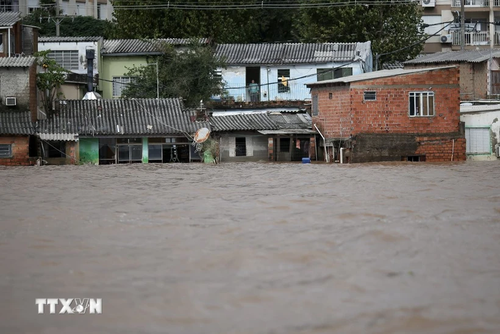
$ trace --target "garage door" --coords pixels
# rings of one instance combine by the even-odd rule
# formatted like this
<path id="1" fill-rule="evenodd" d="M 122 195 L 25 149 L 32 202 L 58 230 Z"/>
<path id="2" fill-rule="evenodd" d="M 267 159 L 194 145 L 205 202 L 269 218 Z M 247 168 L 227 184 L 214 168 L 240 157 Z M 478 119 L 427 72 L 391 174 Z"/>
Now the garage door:
<path id="1" fill-rule="evenodd" d="M 466 128 L 466 154 L 490 154 L 491 152 L 490 145 L 490 128 Z"/>

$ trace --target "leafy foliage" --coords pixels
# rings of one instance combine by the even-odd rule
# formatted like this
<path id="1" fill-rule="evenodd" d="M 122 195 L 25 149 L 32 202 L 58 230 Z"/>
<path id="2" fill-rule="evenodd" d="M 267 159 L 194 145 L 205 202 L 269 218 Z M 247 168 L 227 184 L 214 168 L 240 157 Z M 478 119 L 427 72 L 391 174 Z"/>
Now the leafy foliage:
<path id="1" fill-rule="evenodd" d="M 302 42 L 361 42 L 372 41 L 372 53 L 382 55 L 381 59 L 385 61 L 403 61 L 418 55 L 422 49 L 425 36 L 422 25 L 421 13 L 417 2 L 391 4 L 390 0 L 377 1 L 377 5 L 354 5 L 323 8 L 303 8 L 298 13 L 294 25 Z M 324 0 L 307 0 L 307 3 L 324 3 Z M 330 2 L 339 2 L 339 0 L 330 0 Z"/>
<path id="2" fill-rule="evenodd" d="M 113 25 L 110 21 L 96 19 L 88 16 L 79 16 L 71 17 L 69 16 L 62 19 L 60 23 L 60 35 L 68 37 L 83 36 L 101 36 L 105 38 L 109 38 L 113 30 Z M 53 19 L 56 11 L 52 12 L 52 7 L 46 9 L 38 9 L 23 18 L 23 24 L 36 26 L 40 27 L 40 35 L 45 37 L 56 36 L 56 24 Z"/>
<path id="3" fill-rule="evenodd" d="M 155 98 L 157 90 L 156 71 L 156 62 L 158 62 L 158 76 L 160 85 L 160 97 L 165 98 L 172 98 L 183 97 L 185 101 L 185 105 L 189 107 L 198 107 L 200 100 L 207 100 L 213 95 L 221 94 L 223 90 L 223 85 L 221 77 L 216 75 L 216 70 L 224 66 L 223 62 L 215 58 L 210 47 L 199 44 L 194 41 L 187 49 L 180 52 L 175 50 L 172 45 L 162 44 L 162 55 L 158 57 L 148 59 L 149 64 L 154 66 L 143 66 L 130 68 L 126 76 L 131 77 L 135 77 L 135 81 L 127 86 L 123 93 L 126 97 L 149 98 Z"/>
<path id="4" fill-rule="evenodd" d="M 217 43 L 243 43 L 292 40 L 292 12 L 288 10 L 247 9 L 241 10 L 183 10 L 177 9 L 145 10 L 126 10 L 116 9 L 114 14 L 117 25 L 114 35 L 115 38 L 155 38 L 160 37 L 183 38 L 210 38 Z M 185 4 L 210 5 L 214 8 L 228 6 L 228 0 L 171 0 L 170 3 L 181 2 Z M 159 3 L 154 0 L 114 0 L 113 4 L 122 6 L 131 5 L 140 5 L 146 7 Z M 249 0 L 248 3 L 261 4 L 261 0 Z"/>
<path id="5" fill-rule="evenodd" d="M 53 112 L 53 102 L 63 94 L 59 92 L 60 87 L 65 81 L 67 70 L 58 65 L 54 60 L 47 57 L 51 50 L 45 50 L 34 55 L 37 57 L 37 65 L 42 69 L 37 72 L 36 84 L 41 94 L 42 105 L 44 110 L 47 115 L 51 115 Z"/>

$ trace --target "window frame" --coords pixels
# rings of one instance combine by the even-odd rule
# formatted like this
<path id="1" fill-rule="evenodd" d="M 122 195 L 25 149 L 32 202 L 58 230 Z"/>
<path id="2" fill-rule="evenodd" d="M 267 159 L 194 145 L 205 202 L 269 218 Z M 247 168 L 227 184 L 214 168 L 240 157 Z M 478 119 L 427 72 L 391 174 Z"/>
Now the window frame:
<path id="1" fill-rule="evenodd" d="M 289 82 L 290 78 L 290 69 L 278 69 L 277 72 L 278 92 L 279 93 L 289 93 L 290 91 L 290 86 Z M 287 79 L 286 80 L 286 86 L 281 82 L 283 82 L 283 78 Z M 283 71 L 285 71 L 285 74 L 283 74 Z M 281 72 L 281 76 L 280 74 Z M 287 72 L 287 76 L 286 74 Z"/>
<path id="2" fill-rule="evenodd" d="M 12 144 L 0 144 L 0 159 L 3 158 L 12 158 L 13 156 L 12 148 Z M 6 150 L 7 154 L 1 152 Z"/>
<path id="3" fill-rule="evenodd" d="M 408 115 L 410 118 L 431 117 L 435 117 L 436 113 L 435 112 L 435 93 L 432 91 L 415 91 L 409 92 L 408 99 Z M 419 111 L 419 107 L 427 113 L 424 115 Z M 424 101 L 426 106 L 424 108 Z"/>
<path id="4" fill-rule="evenodd" d="M 364 91 L 363 101 L 377 101 L 377 92 L 375 91 Z M 366 96 L 370 97 L 372 94 L 373 98 L 366 98 L 368 97 Z"/>
<path id="5" fill-rule="evenodd" d="M 316 93 L 315 95 L 312 95 L 312 101 L 311 112 L 312 116 L 318 116 L 319 114 L 319 97 Z"/>
<path id="6" fill-rule="evenodd" d="M 119 76 L 115 77 L 112 77 L 112 98 L 121 98 L 123 95 L 123 90 L 128 87 L 126 86 L 134 82 L 136 78 L 135 77 L 125 76 Z M 121 95 L 116 95 L 115 93 L 119 93 Z"/>
<path id="7" fill-rule="evenodd" d="M 59 65 L 67 70 L 71 71 L 80 70 L 79 54 L 79 50 L 51 50 L 47 57 L 55 61 Z"/>

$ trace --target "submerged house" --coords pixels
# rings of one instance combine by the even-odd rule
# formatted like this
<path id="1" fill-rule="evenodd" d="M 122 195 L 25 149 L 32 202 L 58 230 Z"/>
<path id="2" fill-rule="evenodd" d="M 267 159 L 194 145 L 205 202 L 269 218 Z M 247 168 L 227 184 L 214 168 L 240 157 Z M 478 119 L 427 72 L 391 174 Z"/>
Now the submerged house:
<path id="1" fill-rule="evenodd" d="M 373 59 L 370 42 L 362 43 L 277 43 L 247 44 L 220 44 L 216 46 L 215 55 L 226 63 L 226 68 L 221 68 L 219 72 L 226 84 L 226 95 L 213 98 L 241 102 L 251 102 L 249 86 L 252 82 L 258 84 L 259 88 L 257 102 L 262 104 L 273 101 L 302 101 L 310 99 L 309 91 L 304 85 L 308 83 L 363 73 L 372 71 Z"/>
<path id="2" fill-rule="evenodd" d="M 36 66 L 36 58 L 31 57 L 0 57 L 0 165 L 27 165 L 34 164 L 37 156 L 36 145 L 36 141 L 33 124 L 36 119 L 37 111 Z"/>
<path id="3" fill-rule="evenodd" d="M 308 84 L 311 89 L 313 125 L 318 127 L 324 139 L 317 138 L 320 147 L 317 151 L 323 160 L 325 154 L 335 160 L 355 162 L 386 161 L 465 161 L 465 136 L 460 120 L 460 102 L 459 69 L 454 66 L 435 68 L 385 70 Z"/>
<path id="4" fill-rule="evenodd" d="M 303 157 L 310 158 L 310 142 L 315 133 L 311 128 L 311 118 L 304 110 L 294 111 L 249 110 L 243 111 L 214 112 L 210 118 L 213 136 L 219 139 L 220 162 L 265 161 L 301 161 Z"/>
<path id="5" fill-rule="evenodd" d="M 74 161 L 94 164 L 188 162 L 201 159 L 192 144 L 192 137 L 199 128 L 210 128 L 208 121 L 197 121 L 194 111 L 185 109 L 181 99 L 175 97 L 169 99 L 127 99 L 77 100 L 60 101 L 59 108 L 54 116 L 38 122 L 37 133 L 43 140 L 48 152 L 50 146 L 57 148 L 52 151 L 55 156 L 46 155 L 44 159 L 51 163 L 66 163 Z"/>
<path id="6" fill-rule="evenodd" d="M 460 118 L 465 125 L 466 147 L 467 160 L 496 160 L 500 158 L 500 104 L 463 104 L 460 108 L 461 115 Z"/>

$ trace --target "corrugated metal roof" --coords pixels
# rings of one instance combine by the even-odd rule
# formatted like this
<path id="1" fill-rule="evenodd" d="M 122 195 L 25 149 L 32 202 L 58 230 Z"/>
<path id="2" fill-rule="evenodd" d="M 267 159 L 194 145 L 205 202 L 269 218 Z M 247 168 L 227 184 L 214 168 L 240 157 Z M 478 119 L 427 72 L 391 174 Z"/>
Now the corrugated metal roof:
<path id="1" fill-rule="evenodd" d="M 96 36 L 80 37 L 76 36 L 72 37 L 60 37 L 52 36 L 50 37 L 40 37 L 38 38 L 38 42 L 86 42 L 96 42 L 103 39 L 102 37 Z"/>
<path id="2" fill-rule="evenodd" d="M 348 76 L 330 80 L 320 81 L 313 83 L 309 83 L 305 85 L 308 87 L 319 86 L 321 85 L 339 83 L 348 83 L 360 81 L 364 81 L 371 80 L 388 77 L 404 75 L 426 72 L 431 72 L 429 71 L 448 69 L 456 67 L 457 66 L 444 66 L 442 67 L 435 67 L 412 69 L 404 69 L 384 70 L 364 73 L 362 74 Z"/>
<path id="3" fill-rule="evenodd" d="M 279 129 L 278 125 L 274 123 L 267 113 L 241 113 L 243 114 L 229 115 L 225 115 L 213 116 L 209 119 L 214 131 L 224 131 L 247 130 L 275 130 Z"/>
<path id="4" fill-rule="evenodd" d="M 461 105 L 460 108 L 460 112 L 463 113 L 479 113 L 483 112 L 500 111 L 500 104 L 485 105 L 483 104 L 481 105 Z"/>
<path id="5" fill-rule="evenodd" d="M 48 133 L 40 133 L 38 134 L 40 138 L 40 139 L 44 140 L 59 141 L 77 141 L 78 139 L 78 134 L 72 133 L 54 133 L 56 134 Z"/>
<path id="6" fill-rule="evenodd" d="M 159 53 L 161 49 L 161 45 L 165 43 L 172 45 L 187 45 L 191 43 L 192 39 L 170 38 L 163 39 L 150 39 L 146 40 L 138 39 L 124 39 L 104 40 L 103 44 L 102 53 L 103 55 L 118 54 L 130 54 Z M 205 38 L 203 39 L 199 39 L 199 43 L 206 44 L 210 41 L 209 40 Z"/>
<path id="7" fill-rule="evenodd" d="M 258 132 L 265 135 L 281 135 L 300 134 L 314 134 L 317 132 L 311 129 L 282 129 L 280 130 L 259 130 Z"/>
<path id="8" fill-rule="evenodd" d="M 21 20 L 21 14 L 18 12 L 0 12 L 0 27 L 10 27 L 14 25 L 17 22 Z"/>
<path id="9" fill-rule="evenodd" d="M 459 51 L 439 52 L 431 54 L 426 55 L 422 55 L 412 60 L 407 61 L 403 64 L 428 64 L 437 63 L 460 62 L 469 62 L 473 63 L 482 62 L 487 60 L 491 57 L 500 57 L 500 50 L 492 50 L 494 51 L 483 49 L 485 50 L 463 50 Z"/>
<path id="10" fill-rule="evenodd" d="M 216 57 L 223 59 L 228 64 L 290 64 L 313 63 L 321 63 L 351 61 L 358 57 L 364 60 L 371 51 L 371 42 L 363 43 L 279 43 L 273 44 L 269 43 L 255 44 L 219 44 L 216 48 Z"/>
<path id="11" fill-rule="evenodd" d="M 242 112 L 238 114 L 232 112 L 229 114 L 219 114 L 211 116 L 210 121 L 214 131 L 261 130 L 282 130 L 286 132 L 289 130 L 294 130 L 311 129 L 311 119 L 309 115 L 305 113 L 289 114 L 291 113 L 280 113 L 258 112 L 254 113 Z"/>
<path id="12" fill-rule="evenodd" d="M 86 136 L 104 136 L 129 135 L 138 136 L 180 134 L 184 132 L 191 134 L 195 133 L 199 128 L 210 128 L 209 122 L 193 122 L 194 111 L 184 110 L 182 100 L 177 98 L 169 99 L 113 99 L 91 100 L 75 100 L 61 101 L 61 108 L 52 118 L 39 121 L 39 134 L 77 134 L 81 137 Z"/>
<path id="13" fill-rule="evenodd" d="M 26 56 L 28 57 L 0 57 L 0 67 L 30 67 L 36 60 L 36 58 L 31 56 Z"/>
<path id="14" fill-rule="evenodd" d="M 34 128 L 29 111 L 0 111 L 0 134 L 7 135 L 29 135 L 34 133 Z"/>

